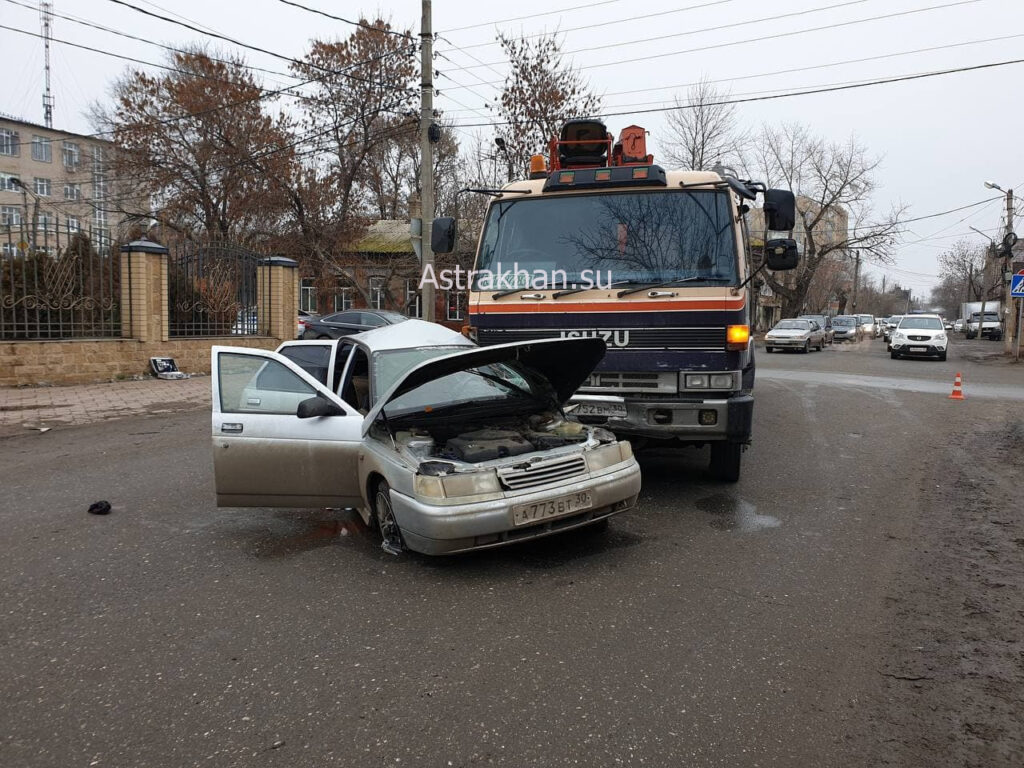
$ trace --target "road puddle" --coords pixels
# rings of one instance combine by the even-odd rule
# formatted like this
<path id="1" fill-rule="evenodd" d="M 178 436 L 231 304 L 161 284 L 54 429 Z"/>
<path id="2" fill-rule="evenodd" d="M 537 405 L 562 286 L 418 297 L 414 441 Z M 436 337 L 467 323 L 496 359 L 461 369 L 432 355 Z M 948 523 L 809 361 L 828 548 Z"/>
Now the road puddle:
<path id="1" fill-rule="evenodd" d="M 752 532 L 777 527 L 782 523 L 779 519 L 772 516 L 758 514 L 754 505 L 741 499 L 722 493 L 718 493 L 695 501 L 697 508 L 711 515 L 711 527 L 722 530 L 745 532 Z"/>

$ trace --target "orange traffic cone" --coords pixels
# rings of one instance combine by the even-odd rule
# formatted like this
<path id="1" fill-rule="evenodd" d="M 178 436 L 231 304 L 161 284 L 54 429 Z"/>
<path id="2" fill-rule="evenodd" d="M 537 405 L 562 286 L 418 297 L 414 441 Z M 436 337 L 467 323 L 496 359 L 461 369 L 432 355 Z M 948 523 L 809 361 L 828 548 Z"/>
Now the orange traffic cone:
<path id="1" fill-rule="evenodd" d="M 960 372 L 958 372 L 955 377 L 953 390 L 948 399 L 961 400 L 966 400 L 962 392 L 962 376 Z"/>

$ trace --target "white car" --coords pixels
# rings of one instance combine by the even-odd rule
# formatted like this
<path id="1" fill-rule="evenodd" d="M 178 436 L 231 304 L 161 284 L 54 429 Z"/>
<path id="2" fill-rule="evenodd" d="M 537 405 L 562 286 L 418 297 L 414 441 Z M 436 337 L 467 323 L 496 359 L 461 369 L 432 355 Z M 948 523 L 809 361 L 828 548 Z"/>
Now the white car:
<path id="1" fill-rule="evenodd" d="M 406 548 L 429 554 L 444 554 L 504 545 L 586 526 L 605 526 L 609 518 L 634 507 L 640 488 L 640 471 L 629 444 L 605 429 L 573 421 L 561 408 L 604 356 L 605 342 L 599 339 L 557 339 L 478 347 L 459 333 L 432 323 L 411 320 L 342 338 L 285 342 L 276 351 L 214 346 L 212 356 L 214 474 L 218 507 L 353 507 L 381 532 L 384 550 L 396 553 Z"/>
<path id="2" fill-rule="evenodd" d="M 937 315 L 919 314 L 903 316 L 892 333 L 890 344 L 890 355 L 893 360 L 903 357 L 936 357 L 943 362 L 947 358 L 948 338 L 942 319 Z"/>

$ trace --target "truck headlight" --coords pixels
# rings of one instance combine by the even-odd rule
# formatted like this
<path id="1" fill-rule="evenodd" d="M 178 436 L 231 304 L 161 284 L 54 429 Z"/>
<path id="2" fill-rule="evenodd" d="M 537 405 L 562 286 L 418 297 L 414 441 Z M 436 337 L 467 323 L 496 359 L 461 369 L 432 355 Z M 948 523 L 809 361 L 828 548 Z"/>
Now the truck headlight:
<path id="1" fill-rule="evenodd" d="M 627 440 L 597 448 L 585 453 L 589 470 L 593 472 L 605 469 L 627 460 L 633 456 L 631 445 Z"/>
<path id="2" fill-rule="evenodd" d="M 686 374 L 684 380 L 685 388 L 689 389 L 696 388 L 708 388 L 708 376 L 705 374 Z"/>
<path id="3" fill-rule="evenodd" d="M 730 389 L 734 386 L 734 378 L 732 374 L 713 374 L 710 378 L 710 385 L 711 389 L 719 389 L 723 390 Z"/>

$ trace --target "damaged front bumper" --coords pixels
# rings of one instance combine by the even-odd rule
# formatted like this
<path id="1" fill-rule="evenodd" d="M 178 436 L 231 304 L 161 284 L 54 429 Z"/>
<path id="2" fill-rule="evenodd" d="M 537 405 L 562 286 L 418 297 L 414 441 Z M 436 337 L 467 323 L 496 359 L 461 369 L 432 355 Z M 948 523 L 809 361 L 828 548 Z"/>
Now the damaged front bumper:
<path id="1" fill-rule="evenodd" d="M 574 482 L 525 493 L 508 493 L 501 498 L 458 505 L 433 505 L 391 489 L 391 500 L 394 514 L 408 548 L 426 554 L 450 554 L 511 544 L 585 526 L 628 510 L 635 505 L 641 483 L 640 469 L 635 459 L 631 458 L 611 471 Z M 522 506 L 560 500 L 583 492 L 590 493 L 591 505 L 581 511 L 548 518 L 538 522 L 525 525 L 515 525 L 512 509 Z"/>
<path id="2" fill-rule="evenodd" d="M 598 419 L 580 416 L 580 420 L 605 427 L 617 435 L 644 437 L 656 439 L 676 438 L 685 442 L 701 443 L 708 442 L 749 442 L 752 430 L 753 395 L 742 393 L 728 397 L 693 400 L 633 400 L 617 397 L 577 394 L 572 399 L 572 403 L 599 403 L 607 409 L 613 401 L 625 409 L 625 414 Z"/>

